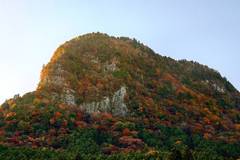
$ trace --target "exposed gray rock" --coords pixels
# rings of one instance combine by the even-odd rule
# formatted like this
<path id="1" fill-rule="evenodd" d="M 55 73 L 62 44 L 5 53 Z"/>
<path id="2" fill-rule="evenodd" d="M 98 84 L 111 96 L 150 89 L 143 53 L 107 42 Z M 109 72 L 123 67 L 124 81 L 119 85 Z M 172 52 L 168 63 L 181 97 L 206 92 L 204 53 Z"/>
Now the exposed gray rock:
<path id="1" fill-rule="evenodd" d="M 218 85 L 214 83 L 213 85 L 214 89 L 221 93 L 225 93 L 225 89 L 223 87 L 219 86 Z"/>
<path id="2" fill-rule="evenodd" d="M 116 64 L 114 63 L 110 64 L 106 64 L 104 67 L 104 70 L 107 71 L 112 72 L 117 70 Z"/>
<path id="3" fill-rule="evenodd" d="M 119 91 L 118 89 L 117 93 L 116 91 L 112 98 L 112 104 L 113 108 L 112 113 L 116 115 L 122 115 L 124 116 L 127 112 L 128 110 L 126 104 L 124 102 L 124 98 L 126 94 L 126 89 L 125 87 L 121 87 Z"/>
<path id="4" fill-rule="evenodd" d="M 104 71 L 107 72 L 113 72 L 117 70 L 119 70 L 119 68 L 117 66 L 118 62 L 119 63 L 117 59 L 115 58 L 113 59 L 112 60 L 107 62 L 107 63 L 104 64 Z"/>
<path id="5" fill-rule="evenodd" d="M 207 80 L 203 81 L 203 82 L 208 85 L 210 84 L 213 88 L 215 90 L 221 93 L 225 93 L 226 90 L 225 89 L 223 86 L 220 86 L 217 84 L 208 80 Z"/>
<path id="6" fill-rule="evenodd" d="M 128 110 L 128 109 L 125 103 L 124 102 L 124 98 L 126 94 L 126 87 L 122 86 L 119 90 L 115 92 L 112 98 L 106 97 L 101 101 L 97 102 L 85 103 L 81 104 L 80 107 L 81 109 L 88 113 L 92 113 L 97 112 L 95 113 L 102 112 L 106 112 L 114 114 L 112 115 L 120 116 L 124 116 L 127 114 Z"/>
<path id="7" fill-rule="evenodd" d="M 111 109 L 110 103 L 110 99 L 107 97 L 105 97 L 102 101 L 98 102 L 84 103 L 80 105 L 80 108 L 88 113 L 99 112 L 111 112 L 110 107 Z"/>
<path id="8" fill-rule="evenodd" d="M 94 58 L 96 59 L 91 59 L 92 64 L 93 63 L 98 64 L 99 62 L 98 58 Z"/>
<path id="9" fill-rule="evenodd" d="M 61 95 L 62 99 L 62 100 L 65 104 L 70 105 L 74 105 L 75 106 L 76 105 L 75 98 L 74 93 L 75 95 L 75 91 L 71 89 L 67 89 L 65 88 L 62 97 Z"/>

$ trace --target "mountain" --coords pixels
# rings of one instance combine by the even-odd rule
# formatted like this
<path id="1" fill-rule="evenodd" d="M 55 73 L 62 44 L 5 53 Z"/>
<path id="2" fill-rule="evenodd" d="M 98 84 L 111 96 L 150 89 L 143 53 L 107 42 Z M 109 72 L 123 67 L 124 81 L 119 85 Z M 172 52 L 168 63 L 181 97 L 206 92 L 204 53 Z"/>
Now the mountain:
<path id="1" fill-rule="evenodd" d="M 202 159 L 212 157 L 212 159 L 235 159 L 240 157 L 240 94 L 228 80 L 221 76 L 219 72 L 196 62 L 183 60 L 177 61 L 168 57 L 161 56 L 148 47 L 134 39 L 130 39 L 126 37 L 111 37 L 106 34 L 98 33 L 92 33 L 77 37 L 61 45 L 55 52 L 49 63 L 43 67 L 41 74 L 40 81 L 36 90 L 21 96 L 17 95 L 2 104 L 0 110 L 0 157 L 10 157 L 18 159 L 24 157 L 39 159 L 53 158 L 58 159 L 108 159 L 144 159 L 149 158 L 158 159 L 176 159 L 183 158 Z"/>

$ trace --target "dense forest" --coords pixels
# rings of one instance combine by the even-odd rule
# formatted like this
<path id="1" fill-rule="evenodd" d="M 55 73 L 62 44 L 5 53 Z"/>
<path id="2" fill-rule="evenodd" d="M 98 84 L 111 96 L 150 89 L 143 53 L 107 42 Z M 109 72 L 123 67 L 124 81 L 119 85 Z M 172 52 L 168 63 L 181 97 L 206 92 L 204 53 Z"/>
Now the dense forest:
<path id="1" fill-rule="evenodd" d="M 240 158 L 240 94 L 228 80 L 215 70 L 196 62 L 183 60 L 177 61 L 168 57 L 161 56 L 148 47 L 136 40 L 125 37 L 113 37 L 100 33 L 92 33 L 77 37 L 61 45 L 55 52 L 49 63 L 43 66 L 39 84 L 36 90 L 22 96 L 16 95 L 1 105 L 0 110 L 0 160 L 43 160 L 47 159 L 54 160 L 85 160 L 89 159 L 98 160 L 103 159 L 116 160 L 139 160 L 144 159 L 183 160 L 223 160 L 227 159 L 234 160 Z"/>

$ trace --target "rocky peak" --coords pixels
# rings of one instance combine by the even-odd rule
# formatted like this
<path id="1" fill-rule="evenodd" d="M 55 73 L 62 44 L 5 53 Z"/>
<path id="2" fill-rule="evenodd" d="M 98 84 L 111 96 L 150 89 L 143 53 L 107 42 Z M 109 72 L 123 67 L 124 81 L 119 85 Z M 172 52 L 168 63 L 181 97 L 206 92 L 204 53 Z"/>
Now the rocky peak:
<path id="1" fill-rule="evenodd" d="M 174 102 L 178 99 L 183 100 L 176 103 L 182 103 L 182 101 L 189 101 L 189 104 L 195 101 L 201 106 L 205 106 L 210 100 L 212 104 L 227 107 L 235 107 L 239 105 L 238 100 L 239 92 L 225 79 L 216 71 L 200 64 L 195 62 L 189 62 L 185 60 L 179 61 L 166 57 L 163 57 L 155 53 L 151 49 L 135 40 L 135 39 L 111 37 L 105 34 L 98 33 L 94 33 L 77 37 L 61 45 L 56 51 L 48 64 L 43 69 L 41 73 L 41 80 L 38 86 L 37 93 L 41 93 L 45 98 L 50 100 L 54 104 L 62 103 L 71 106 L 77 106 L 89 113 L 98 112 L 108 112 L 117 115 L 125 115 L 129 112 L 129 108 L 134 108 L 136 113 L 150 105 L 146 110 L 157 110 L 157 106 L 169 105 L 165 102 Z M 192 108 L 197 111 L 198 108 Z M 128 97 L 126 101 L 124 97 Z"/>

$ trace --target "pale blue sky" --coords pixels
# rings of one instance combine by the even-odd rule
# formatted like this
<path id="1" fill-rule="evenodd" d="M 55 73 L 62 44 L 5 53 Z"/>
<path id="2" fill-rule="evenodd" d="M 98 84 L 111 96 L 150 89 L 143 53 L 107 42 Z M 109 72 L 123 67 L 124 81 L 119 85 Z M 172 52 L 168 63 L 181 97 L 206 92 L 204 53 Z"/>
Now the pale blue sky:
<path id="1" fill-rule="evenodd" d="M 193 60 L 209 66 L 217 70 L 231 82 L 233 83 L 236 88 L 240 89 L 240 76 L 239 72 L 240 66 L 240 1 L 238 0 L 84 0 L 16 0 L 0 0 L 0 72 L 1 76 L 0 81 L 0 103 L 18 93 L 22 94 L 35 89 L 39 80 L 39 74 L 43 64 L 47 63 L 55 50 L 60 44 L 78 35 L 98 31 L 106 33 L 110 35 L 134 37 L 147 45 L 157 52 L 163 55 L 169 56 L 176 59 L 184 59 Z"/>

